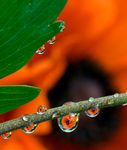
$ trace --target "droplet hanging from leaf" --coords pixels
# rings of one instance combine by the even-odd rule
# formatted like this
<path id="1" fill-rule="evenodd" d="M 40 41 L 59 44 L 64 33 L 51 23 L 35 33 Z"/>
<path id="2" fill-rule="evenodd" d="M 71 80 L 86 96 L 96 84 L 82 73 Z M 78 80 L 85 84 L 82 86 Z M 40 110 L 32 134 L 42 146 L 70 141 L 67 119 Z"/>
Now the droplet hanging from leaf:
<path id="1" fill-rule="evenodd" d="M 36 52 L 36 53 L 41 55 L 45 53 L 45 45 L 42 45 Z"/>
<path id="2" fill-rule="evenodd" d="M 48 41 L 46 42 L 51 45 L 55 43 L 56 41 L 56 36 L 55 36 Z"/>
<path id="3" fill-rule="evenodd" d="M 60 32 L 64 32 L 65 28 L 65 22 L 63 22 L 60 24 L 60 28 L 61 28 Z"/>

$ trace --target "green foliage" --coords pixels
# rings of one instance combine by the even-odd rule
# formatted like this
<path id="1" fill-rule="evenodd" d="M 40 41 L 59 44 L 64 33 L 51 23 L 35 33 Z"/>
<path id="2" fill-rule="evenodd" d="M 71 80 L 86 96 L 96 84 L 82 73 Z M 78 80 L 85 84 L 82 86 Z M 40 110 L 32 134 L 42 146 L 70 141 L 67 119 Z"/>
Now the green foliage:
<path id="1" fill-rule="evenodd" d="M 0 0 L 0 78 L 6 77 L 6 76 L 11 74 L 18 70 L 26 64 L 31 58 L 35 54 L 36 50 L 52 37 L 60 32 L 63 26 L 64 22 L 60 21 L 54 22 L 63 8 L 67 0 Z M 40 90 L 36 88 L 28 86 L 0 86 L 0 113 L 4 113 L 16 108 L 32 100 L 38 95 Z"/>
<path id="2" fill-rule="evenodd" d="M 60 32 L 63 22 L 54 22 L 54 21 L 58 16 L 64 6 L 66 2 L 66 0 L 0 0 L 0 54 L 0 78 L 2 78 L 16 71 L 26 64 L 29 60 L 34 54 L 38 48 L 55 35 Z"/>
<path id="3" fill-rule="evenodd" d="M 1 86 L 0 89 L 0 114 L 7 112 L 16 108 L 30 101 L 36 97 L 40 92 L 40 89 L 35 87 L 29 86 Z"/>

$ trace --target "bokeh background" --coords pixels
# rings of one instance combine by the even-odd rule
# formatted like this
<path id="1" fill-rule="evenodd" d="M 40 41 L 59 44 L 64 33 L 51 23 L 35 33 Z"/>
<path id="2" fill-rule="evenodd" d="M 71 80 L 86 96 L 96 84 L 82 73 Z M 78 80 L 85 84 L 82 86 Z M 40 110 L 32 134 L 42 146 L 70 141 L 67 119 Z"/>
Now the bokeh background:
<path id="1" fill-rule="evenodd" d="M 46 44 L 46 51 L 44 55 L 35 55 L 30 61 L 30 62 L 17 72 L 1 80 L 0 85 L 20 84 L 24 84 L 36 86 L 42 88 L 41 94 L 33 101 L 15 110 L 0 116 L 0 121 L 2 122 L 23 115 L 23 114 L 34 113 L 39 105 L 44 105 L 48 108 L 55 107 L 61 105 L 67 101 L 78 101 L 86 99 L 92 96 L 97 97 L 108 95 L 118 92 L 127 92 L 127 0 L 68 0 L 68 3 L 57 20 L 64 20 L 66 25 L 65 30 L 56 37 L 57 39 L 55 45 L 50 45 Z M 27 149 L 40 150 L 93 150 L 91 149 L 98 150 L 127 150 L 127 120 L 126 122 L 127 107 L 120 106 L 113 108 L 102 109 L 100 115 L 93 119 L 86 117 L 83 112 L 80 117 L 79 126 L 76 131 L 72 132 L 71 134 L 63 133 L 58 127 L 56 121 L 50 121 L 40 124 L 38 128 L 34 134 L 28 135 L 19 130 L 13 133 L 12 138 L 6 141 L 1 138 L 0 141 L 0 149 L 3 150 L 23 150 Z"/>

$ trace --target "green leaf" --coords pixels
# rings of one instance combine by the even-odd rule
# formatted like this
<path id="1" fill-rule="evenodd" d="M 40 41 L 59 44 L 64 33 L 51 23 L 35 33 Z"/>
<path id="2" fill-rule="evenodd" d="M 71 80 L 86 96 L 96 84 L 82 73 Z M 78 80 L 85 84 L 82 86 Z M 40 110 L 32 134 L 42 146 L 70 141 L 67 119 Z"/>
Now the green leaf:
<path id="1" fill-rule="evenodd" d="M 5 113 L 19 107 L 20 106 L 32 100 L 37 97 L 37 96 L 40 92 L 40 90 L 41 89 L 30 86 L 0 86 L 0 114 Z"/>
<path id="2" fill-rule="evenodd" d="M 2 78 L 16 71 L 26 64 L 29 60 L 34 54 L 38 48 L 44 44 L 44 43 L 55 35 L 59 33 L 64 23 L 62 21 L 54 22 L 63 8 L 66 2 L 66 0 L 0 0 L 0 78 Z"/>

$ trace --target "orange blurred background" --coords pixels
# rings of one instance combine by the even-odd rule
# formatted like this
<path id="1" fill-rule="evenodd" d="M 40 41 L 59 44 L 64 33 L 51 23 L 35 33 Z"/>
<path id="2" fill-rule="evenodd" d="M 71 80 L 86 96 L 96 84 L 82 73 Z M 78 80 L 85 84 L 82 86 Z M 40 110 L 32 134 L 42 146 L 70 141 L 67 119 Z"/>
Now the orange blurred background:
<path id="1" fill-rule="evenodd" d="M 46 51 L 44 55 L 35 55 L 30 62 L 17 72 L 1 80 L 0 85 L 9 85 L 24 84 L 36 86 L 42 88 L 41 94 L 33 101 L 19 108 L 0 117 L 1 122 L 23 115 L 23 114 L 34 113 L 39 105 L 44 105 L 48 108 L 57 106 L 62 104 L 66 101 L 76 101 L 85 99 L 92 96 L 95 97 L 103 96 L 112 94 L 115 92 L 126 92 L 127 86 L 127 7 L 127 0 L 68 0 L 68 2 L 58 19 L 60 20 L 64 20 L 66 25 L 65 31 L 57 35 L 57 39 L 55 45 L 50 45 L 46 44 Z M 113 149 L 118 150 L 127 150 L 127 144 L 126 140 L 127 136 L 127 123 L 126 119 L 127 107 L 119 107 L 117 108 L 110 108 L 102 111 L 98 117 L 94 119 L 87 118 L 83 113 L 81 116 L 79 126 L 75 132 L 68 135 L 57 128 L 56 122 L 47 122 L 40 124 L 37 130 L 34 134 L 28 135 L 19 130 L 13 133 L 12 138 L 6 141 L 1 138 L 0 141 L 0 146 L 1 150 L 13 149 L 18 150 L 30 149 L 37 150 L 56 150 L 60 149 L 73 150 L 89 150 L 93 149 L 98 150 L 102 149 L 107 150 Z"/>

